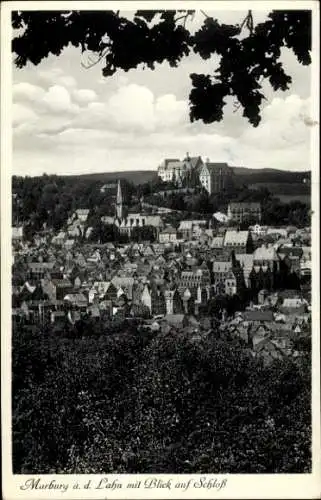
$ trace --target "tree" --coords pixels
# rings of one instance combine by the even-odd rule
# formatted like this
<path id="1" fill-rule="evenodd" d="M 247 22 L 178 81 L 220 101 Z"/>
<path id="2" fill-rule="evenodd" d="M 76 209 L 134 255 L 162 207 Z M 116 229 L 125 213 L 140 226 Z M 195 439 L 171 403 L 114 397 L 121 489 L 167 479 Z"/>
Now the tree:
<path id="1" fill-rule="evenodd" d="M 132 229 L 131 236 L 131 240 L 136 242 L 147 241 L 154 242 L 156 238 L 156 231 L 155 227 L 148 225 L 146 226 L 139 227 L 135 227 Z"/>
<path id="2" fill-rule="evenodd" d="M 243 114 L 254 127 L 260 123 L 260 106 L 265 97 L 262 91 L 262 82 L 267 79 L 274 90 L 287 90 L 293 79 L 285 73 L 280 57 L 283 46 L 292 50 L 301 64 L 308 66 L 311 62 L 311 10 L 271 11 L 265 22 L 254 25 L 251 10 L 239 24 L 231 25 L 223 24 L 203 12 L 204 22 L 200 29 L 192 35 L 186 24 L 195 12 L 190 10 L 174 10 L 136 11 L 132 21 L 121 16 L 119 11 L 18 11 L 12 13 L 12 27 L 20 31 L 15 33 L 12 43 L 12 50 L 16 54 L 15 63 L 18 68 L 22 68 L 29 62 L 37 65 L 50 54 L 59 56 L 64 48 L 71 44 L 85 52 L 95 54 L 96 58 L 87 67 L 103 61 L 102 74 L 106 77 L 112 76 L 119 68 L 127 72 L 141 64 L 153 70 L 155 65 L 167 61 L 171 67 L 176 67 L 184 57 L 193 52 L 203 59 L 210 59 L 214 54 L 221 57 L 217 69 L 210 75 L 192 73 L 190 77 L 192 82 L 190 97 L 190 119 L 209 123 L 222 120 L 227 97 L 235 97 L 235 106 L 243 108 Z"/>

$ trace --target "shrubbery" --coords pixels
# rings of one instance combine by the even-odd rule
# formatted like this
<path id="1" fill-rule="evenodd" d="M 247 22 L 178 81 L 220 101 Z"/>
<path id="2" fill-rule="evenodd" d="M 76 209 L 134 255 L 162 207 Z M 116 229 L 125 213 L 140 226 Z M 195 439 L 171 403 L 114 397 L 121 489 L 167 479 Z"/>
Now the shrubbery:
<path id="1" fill-rule="evenodd" d="M 106 331 L 101 336 L 66 337 L 48 332 L 31 331 L 21 327 L 13 332 L 13 450 L 14 473 L 81 473 L 122 472 L 193 473 L 309 472 L 311 464 L 310 447 L 311 434 L 310 395 L 310 361 L 308 352 L 296 365 L 291 360 L 277 361 L 266 368 L 235 340 L 219 339 L 214 333 L 202 341 L 192 342 L 188 334 L 177 332 L 158 335 L 143 333 L 133 328 L 117 333 Z"/>

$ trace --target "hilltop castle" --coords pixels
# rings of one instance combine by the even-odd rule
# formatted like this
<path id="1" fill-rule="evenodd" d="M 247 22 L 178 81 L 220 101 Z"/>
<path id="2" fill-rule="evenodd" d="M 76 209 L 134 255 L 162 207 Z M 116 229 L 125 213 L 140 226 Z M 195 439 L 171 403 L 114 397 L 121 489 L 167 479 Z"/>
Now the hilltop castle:
<path id="1" fill-rule="evenodd" d="M 191 157 L 186 152 L 186 156 L 183 160 L 175 159 L 165 159 L 157 169 L 158 175 L 164 182 L 173 182 L 181 187 L 186 179 L 192 188 L 195 183 L 197 178 L 201 185 L 206 189 L 209 194 L 217 193 L 226 188 L 233 182 L 233 177 L 234 173 L 232 168 L 226 163 L 211 163 L 208 158 L 204 163 L 201 156 Z"/>

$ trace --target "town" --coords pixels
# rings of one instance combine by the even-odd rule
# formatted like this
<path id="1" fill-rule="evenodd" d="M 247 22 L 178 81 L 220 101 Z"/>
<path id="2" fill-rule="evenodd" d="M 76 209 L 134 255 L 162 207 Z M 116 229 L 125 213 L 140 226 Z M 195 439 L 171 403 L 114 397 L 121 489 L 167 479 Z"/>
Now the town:
<path id="1" fill-rule="evenodd" d="M 96 208 L 79 208 L 69 212 L 60 228 L 49 227 L 46 223 L 29 238 L 24 236 L 29 222 L 12 227 L 13 258 L 12 273 L 12 326 L 33 325 L 46 329 L 78 331 L 80 324 L 83 331 L 100 331 L 103 325 L 119 325 L 135 322 L 137 329 L 148 330 L 156 335 L 160 332 L 188 332 L 193 342 L 200 342 L 214 330 L 241 341 L 242 348 L 250 352 L 253 357 L 261 357 L 268 365 L 275 359 L 298 358 L 309 341 L 311 333 L 311 230 L 309 225 L 268 225 L 264 223 L 264 211 L 261 202 L 245 201 L 230 201 L 225 212 L 219 211 L 212 214 L 193 214 L 189 219 L 185 212 L 164 206 L 168 196 L 196 196 L 198 192 L 214 197 L 233 188 L 234 169 L 226 164 L 203 161 L 201 156 L 191 157 L 187 153 L 184 159 L 165 159 L 157 169 L 159 185 L 149 198 L 158 199 L 158 204 L 147 203 L 142 193 L 129 204 L 123 192 L 124 181 L 115 178 L 114 182 L 95 185 L 100 194 L 107 195 L 109 208 L 108 214 L 100 216 L 96 226 L 89 223 Z M 13 205 L 19 208 L 19 193 L 13 187 Z"/>
<path id="2" fill-rule="evenodd" d="M 315 310 L 318 236 L 313 228 L 318 219 L 318 171 L 316 167 L 317 99 L 314 75 L 318 64 L 312 27 L 315 5 L 287 10 L 232 8 L 208 4 L 201 10 L 133 10 L 120 3 L 115 12 L 99 6 L 93 10 L 26 10 L 15 2 L 3 10 L 8 19 L 8 60 L 13 66 L 3 113 L 8 147 L 3 173 L 5 192 L 2 222 L 12 228 L 5 233 L 3 267 L 12 287 L 4 287 L 4 355 L 4 377 L 11 386 L 11 398 L 4 390 L 6 470 L 9 498 L 15 476 L 73 475 L 71 487 L 75 494 L 95 489 L 136 499 L 145 488 L 155 497 L 162 491 L 196 497 L 197 490 L 227 496 L 261 496 L 317 496 L 317 424 L 315 406 L 318 367 L 313 339 L 318 341 Z M 64 489 L 60 478 L 17 486 L 21 489 Z M 253 474 L 269 475 L 268 481 L 256 491 Z M 145 477 L 125 479 L 131 474 Z M 282 492 L 278 480 L 282 473 Z"/>

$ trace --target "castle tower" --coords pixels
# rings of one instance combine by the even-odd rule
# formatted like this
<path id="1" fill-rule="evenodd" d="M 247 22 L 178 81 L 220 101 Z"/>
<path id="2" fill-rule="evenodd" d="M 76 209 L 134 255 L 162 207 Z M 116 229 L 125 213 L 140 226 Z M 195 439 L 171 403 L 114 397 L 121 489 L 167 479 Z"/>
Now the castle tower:
<path id="1" fill-rule="evenodd" d="M 116 217 L 121 220 L 123 216 L 122 203 L 123 203 L 122 196 L 120 181 L 119 179 L 118 182 L 117 190 L 116 205 Z"/>

